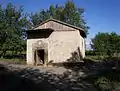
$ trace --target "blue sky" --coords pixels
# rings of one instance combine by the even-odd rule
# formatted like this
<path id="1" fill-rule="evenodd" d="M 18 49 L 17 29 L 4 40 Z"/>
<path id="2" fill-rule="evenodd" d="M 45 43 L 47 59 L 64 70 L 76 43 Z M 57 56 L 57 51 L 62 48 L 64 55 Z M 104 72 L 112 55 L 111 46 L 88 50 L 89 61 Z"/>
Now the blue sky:
<path id="1" fill-rule="evenodd" d="M 87 43 L 89 43 L 90 39 L 94 37 L 98 32 L 115 32 L 119 34 L 120 34 L 120 0 L 73 0 L 77 6 L 77 7 L 81 7 L 85 9 L 84 17 L 87 22 L 87 24 L 90 28 L 89 30 L 89 34 L 87 39 Z M 19 6 L 23 5 L 24 7 L 24 12 L 28 12 L 28 13 L 32 12 L 36 12 L 42 9 L 46 9 L 52 4 L 62 4 L 66 2 L 66 0 L 0 0 L 0 4 L 4 5 L 4 6 L 9 2 L 11 2 L 16 5 Z"/>

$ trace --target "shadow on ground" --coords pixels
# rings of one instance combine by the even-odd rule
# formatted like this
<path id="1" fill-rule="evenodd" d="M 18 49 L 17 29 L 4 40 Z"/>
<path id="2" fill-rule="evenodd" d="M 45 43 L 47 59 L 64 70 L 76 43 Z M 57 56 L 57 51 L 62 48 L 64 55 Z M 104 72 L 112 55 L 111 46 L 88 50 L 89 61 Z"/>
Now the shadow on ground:
<path id="1" fill-rule="evenodd" d="M 71 72 L 69 75 L 69 77 L 71 73 L 71 75 L 73 79 L 76 78 L 81 80 L 81 82 L 85 82 L 84 81 L 91 84 L 98 90 L 96 91 L 120 91 L 120 58 L 115 58 L 115 57 L 113 58 L 106 58 L 98 62 L 96 62 L 93 60 L 88 59 L 84 59 L 84 62 L 73 62 L 68 63 L 54 64 L 54 65 L 58 66 L 62 66 L 66 68 L 71 70 Z M 64 73 L 67 74 L 67 73 L 68 72 Z M 72 56 L 74 57 L 76 56 Z M 71 58 L 73 59 L 75 58 Z"/>
<path id="2" fill-rule="evenodd" d="M 5 67 L 2 65 L 0 65 L 0 90 L 3 91 L 91 91 L 89 90 L 94 91 L 96 91 L 95 87 L 91 84 L 86 81 L 81 81 L 80 77 L 74 77 L 69 73 L 71 72 L 65 72 L 65 73 L 60 75 L 59 73 L 59 75 L 48 72 L 45 72 L 41 70 L 37 69 L 29 68 L 14 70 L 10 70 Z"/>
<path id="3" fill-rule="evenodd" d="M 71 69 L 73 73 L 74 71 L 76 74 L 76 75 L 80 76 L 80 72 L 83 72 L 84 74 L 84 76 L 81 76 L 81 80 L 87 81 L 88 82 L 92 84 L 96 87 L 98 91 L 120 91 L 120 60 L 119 58 L 115 58 L 115 57 L 113 58 L 106 58 L 99 62 L 95 62 L 94 60 L 86 59 L 84 59 L 84 62 L 80 62 L 71 64 L 65 63 L 67 64 L 63 64 L 64 67 L 68 69 Z"/>

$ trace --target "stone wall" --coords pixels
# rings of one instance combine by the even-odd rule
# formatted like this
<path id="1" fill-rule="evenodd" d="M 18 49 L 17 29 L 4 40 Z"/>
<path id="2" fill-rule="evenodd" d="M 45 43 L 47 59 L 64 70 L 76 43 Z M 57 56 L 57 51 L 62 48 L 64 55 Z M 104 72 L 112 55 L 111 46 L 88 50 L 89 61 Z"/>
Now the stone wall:
<path id="1" fill-rule="evenodd" d="M 84 50 L 83 52 L 84 48 L 83 50 L 84 45 L 82 45 L 83 40 L 84 40 L 80 35 L 79 30 L 75 30 L 77 31 L 54 31 L 50 36 L 48 40 L 49 42 L 48 50 L 49 48 L 48 52 L 49 56 L 48 60 L 49 59 L 50 62 L 51 60 L 56 63 L 60 62 L 64 62 L 69 60 L 69 59 L 73 57 L 72 53 L 73 55 L 73 53 L 77 53 L 79 57 L 80 60 L 81 56 L 84 57 Z"/>
<path id="2" fill-rule="evenodd" d="M 85 43 L 82 43 L 84 40 L 80 35 L 78 30 L 74 31 L 54 31 L 48 38 L 34 39 L 28 39 L 27 42 L 27 64 L 34 64 L 35 60 L 34 59 L 34 45 L 37 41 L 41 40 L 47 43 L 48 43 L 48 61 L 52 61 L 56 63 L 60 62 L 64 62 L 70 60 L 68 59 L 72 58 L 73 55 L 72 54 L 76 52 L 77 53 L 79 58 L 81 58 L 80 56 L 84 57 L 84 46 L 83 44 Z"/>

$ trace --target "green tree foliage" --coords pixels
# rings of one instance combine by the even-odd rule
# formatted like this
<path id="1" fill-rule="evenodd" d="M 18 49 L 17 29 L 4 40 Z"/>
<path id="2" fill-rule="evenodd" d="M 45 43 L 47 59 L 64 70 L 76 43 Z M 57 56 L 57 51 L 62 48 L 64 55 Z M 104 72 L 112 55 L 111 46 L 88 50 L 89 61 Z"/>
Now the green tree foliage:
<path id="1" fill-rule="evenodd" d="M 98 55 L 105 56 L 106 56 L 106 55 L 111 57 L 112 56 L 113 56 L 119 53 L 120 51 L 120 46 L 119 48 L 120 44 L 120 36 L 113 32 L 114 33 L 98 33 L 92 40 L 92 46 L 93 50 L 97 52 L 98 53 L 100 54 Z"/>
<path id="2" fill-rule="evenodd" d="M 64 22 L 74 25 L 78 27 L 79 27 L 83 28 L 86 32 L 87 34 L 88 32 L 88 28 L 90 27 L 86 26 L 86 21 L 84 19 L 83 12 L 84 14 L 84 9 L 82 8 L 77 8 L 72 0 L 68 0 L 64 5 L 51 5 L 48 10 L 44 10 L 44 9 L 39 12 L 34 13 L 36 14 L 31 14 L 31 20 L 33 24 L 33 26 L 35 26 L 42 22 L 42 21 L 46 21 L 44 20 L 51 18 L 57 19 Z"/>
<path id="3" fill-rule="evenodd" d="M 7 8 L 2 8 L 1 4 L 0 7 L 0 56 L 4 56 L 6 53 L 6 51 L 12 51 L 10 50 L 17 52 L 22 50 L 25 49 L 25 41 L 24 43 L 25 39 L 24 41 L 25 34 L 25 30 L 29 27 L 30 23 L 27 19 L 27 17 L 24 13 L 23 15 L 23 9 L 22 7 L 18 8 L 12 4 L 10 3 L 8 3 L 6 7 Z"/>

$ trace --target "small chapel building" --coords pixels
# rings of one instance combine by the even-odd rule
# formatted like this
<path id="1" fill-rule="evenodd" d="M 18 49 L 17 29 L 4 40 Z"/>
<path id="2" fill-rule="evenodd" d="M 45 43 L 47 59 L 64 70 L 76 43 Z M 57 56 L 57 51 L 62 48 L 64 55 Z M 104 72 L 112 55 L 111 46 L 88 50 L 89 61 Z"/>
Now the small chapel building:
<path id="1" fill-rule="evenodd" d="M 51 62 L 54 63 L 72 62 L 77 62 L 82 60 L 85 56 L 85 35 L 86 37 L 85 31 L 81 28 L 65 23 L 55 19 L 50 19 L 43 22 L 35 28 L 27 31 L 27 64 L 33 65 L 38 64 L 43 64 Z"/>

